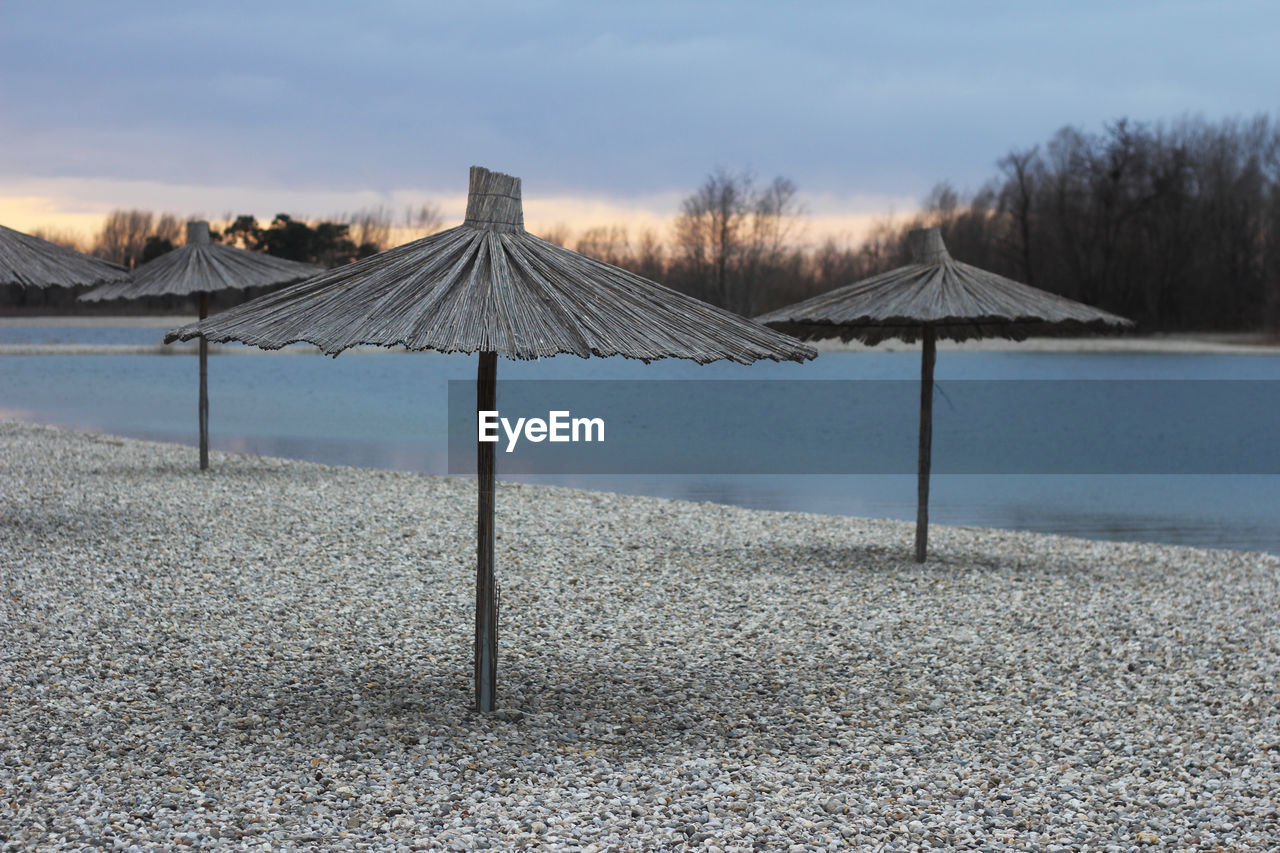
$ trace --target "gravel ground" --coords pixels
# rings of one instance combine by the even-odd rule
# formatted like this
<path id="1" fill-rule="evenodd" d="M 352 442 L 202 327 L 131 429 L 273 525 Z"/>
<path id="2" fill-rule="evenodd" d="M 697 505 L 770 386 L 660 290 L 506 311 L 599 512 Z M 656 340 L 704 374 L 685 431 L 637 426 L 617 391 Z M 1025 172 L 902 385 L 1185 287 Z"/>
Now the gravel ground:
<path id="1" fill-rule="evenodd" d="M 1280 557 L 938 526 L 928 565 L 910 561 L 911 525 L 499 484 L 497 549 L 502 608 L 498 716 L 469 710 L 473 591 L 473 482 L 214 453 L 211 473 L 197 472 L 195 450 L 0 420 L 0 848 L 469 849 L 1036 849 L 1277 849 L 1280 837 Z"/>

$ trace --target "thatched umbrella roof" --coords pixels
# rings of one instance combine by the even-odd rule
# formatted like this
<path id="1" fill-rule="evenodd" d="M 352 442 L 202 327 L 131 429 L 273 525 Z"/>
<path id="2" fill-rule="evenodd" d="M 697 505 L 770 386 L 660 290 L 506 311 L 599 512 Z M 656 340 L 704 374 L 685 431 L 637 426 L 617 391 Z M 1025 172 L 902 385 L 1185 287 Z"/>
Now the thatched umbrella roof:
<path id="1" fill-rule="evenodd" d="M 462 225 L 374 256 L 231 309 L 211 319 L 170 332 L 167 341 L 203 335 L 214 341 L 239 341 L 271 350 L 305 340 L 334 355 L 357 345 L 403 346 L 413 350 L 478 353 L 477 410 L 496 410 L 496 356 L 530 360 L 565 353 L 584 357 L 618 355 L 647 361 L 674 356 L 703 363 L 726 359 L 746 364 L 761 359 L 801 361 L 816 356 L 814 350 L 786 336 L 621 269 L 562 248 L 527 233 L 523 226 L 520 179 L 472 166 L 466 219 Z M 497 613 L 494 573 L 494 444 L 478 441 L 478 496 L 475 667 L 476 706 L 480 711 L 493 711 L 496 697 Z"/>
<path id="2" fill-rule="evenodd" d="M 909 342 L 922 339 L 921 401 L 918 478 L 918 506 L 915 557 L 919 563 L 926 559 L 927 543 L 929 474 L 931 460 L 932 394 L 936 338 L 959 340 L 997 336 L 1020 341 L 1031 335 L 1067 335 L 1132 326 L 1132 321 L 957 261 L 950 256 L 937 228 L 912 230 L 908 236 L 913 263 L 760 316 L 757 320 L 807 341 L 838 337 L 846 341 L 856 338 L 872 345 L 893 337 Z"/>
<path id="3" fill-rule="evenodd" d="M 286 284 L 304 279 L 323 271 L 322 267 L 210 242 L 208 221 L 197 220 L 187 223 L 187 243 L 135 269 L 131 281 L 101 286 L 80 296 L 85 301 L 138 298 L 168 295 L 189 295 L 229 289 Z"/>
<path id="4" fill-rule="evenodd" d="M 139 298 L 168 295 L 198 295 L 199 318 L 203 320 L 208 315 L 208 295 L 212 292 L 227 289 L 288 284 L 322 272 L 321 267 L 211 242 L 208 221 L 194 220 L 187 223 L 187 244 L 162 255 L 135 270 L 131 281 L 104 285 L 81 295 L 79 299 L 86 301 Z M 205 471 L 209 465 L 207 339 L 201 338 L 199 344 L 199 388 L 198 407 L 200 468 Z"/>
<path id="5" fill-rule="evenodd" d="M 333 355 L 357 345 L 402 346 L 412 350 L 497 354 L 516 359 L 534 359 L 567 353 L 584 357 L 618 355 L 647 361 L 669 357 L 689 359 L 702 363 L 725 359 L 747 364 L 760 359 L 801 360 L 813 357 L 813 350 L 756 323 L 667 288 L 625 270 L 554 245 L 524 231 L 519 179 L 473 167 L 466 219 L 462 225 L 333 270 L 302 283 L 229 310 L 208 321 L 171 332 L 166 340 L 187 339 L 201 333 L 213 341 L 239 341 L 271 350 L 304 340 Z"/>
<path id="6" fill-rule="evenodd" d="M 837 337 L 847 341 L 855 338 L 872 345 L 895 337 L 911 343 L 920 338 L 926 326 L 932 328 L 936 337 L 960 341 L 974 338 L 1001 337 L 1020 341 L 1030 336 L 1071 335 L 1133 325 L 1129 320 L 958 261 L 950 257 L 937 228 L 913 230 L 909 235 L 913 263 L 851 284 L 755 318 L 806 341 Z"/>
<path id="7" fill-rule="evenodd" d="M 110 282 L 127 282 L 130 274 L 123 267 L 0 225 L 0 284 L 14 284 L 34 287 L 95 285 Z"/>

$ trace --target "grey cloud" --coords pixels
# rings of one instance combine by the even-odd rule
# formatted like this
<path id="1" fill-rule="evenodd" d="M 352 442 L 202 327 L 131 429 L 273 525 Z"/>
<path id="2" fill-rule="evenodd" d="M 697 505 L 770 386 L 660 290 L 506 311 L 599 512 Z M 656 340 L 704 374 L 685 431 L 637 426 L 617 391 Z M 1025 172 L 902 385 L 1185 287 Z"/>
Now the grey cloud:
<path id="1" fill-rule="evenodd" d="M 1277 35 L 1278 12 L 1266 4 L 1235 6 L 1229 16 L 1213 2 L 1115 9 L 1109 3 L 1081 3 L 1059 8 L 1025 4 L 815 4 L 667 3 L 516 3 L 471 4 L 142 4 L 35 4 L 6 10 L 0 37 L 1 172 L 33 176 L 76 175 L 222 183 L 235 181 L 342 189 L 455 186 L 465 166 L 477 161 L 524 173 L 550 191 L 625 194 L 691 186 L 716 164 L 790 175 L 804 188 L 840 193 L 921 193 L 937 179 L 975 186 L 1007 148 L 1041 142 L 1055 127 L 1072 122 L 1093 129 L 1122 114 L 1144 120 L 1200 111 L 1212 116 L 1273 109 L 1277 59 L 1262 47 Z"/>

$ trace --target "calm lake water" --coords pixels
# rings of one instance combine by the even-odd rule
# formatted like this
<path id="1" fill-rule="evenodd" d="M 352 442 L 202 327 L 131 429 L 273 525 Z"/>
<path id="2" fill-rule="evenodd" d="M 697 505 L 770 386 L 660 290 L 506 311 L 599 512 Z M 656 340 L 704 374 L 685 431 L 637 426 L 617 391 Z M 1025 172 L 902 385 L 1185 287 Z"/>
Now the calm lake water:
<path id="1" fill-rule="evenodd" d="M 1000 352 L 941 352 L 938 357 L 935 411 L 935 470 L 944 470 L 949 442 L 963 441 L 966 471 L 993 470 L 1014 441 L 1040 441 L 1049 415 L 1023 391 L 1002 396 L 979 435 L 965 435 L 964 396 L 968 380 L 1125 380 L 1166 383 L 1155 436 L 1186 455 L 1205 454 L 1207 474 L 941 473 L 932 478 L 930 519 L 937 523 L 1032 530 L 1101 539 L 1138 540 L 1280 552 L 1280 475 L 1273 424 L 1280 423 L 1280 392 L 1280 358 L 1267 356 Z M 475 381 L 475 357 L 385 352 L 344 354 L 336 359 L 300 352 L 217 354 L 209 363 L 212 447 L 347 465 L 443 473 L 448 472 L 448 381 Z M 197 360 L 187 355 L 0 355 L 0 412 L 37 421 L 195 445 Z M 915 476 L 906 474 L 592 474 L 527 476 L 519 479 L 599 490 L 841 515 L 914 519 Z M 826 353 L 810 364 L 714 365 L 559 357 L 536 363 L 499 362 L 499 380 L 915 380 L 920 367 L 917 352 Z M 163 336 L 158 329 L 49 327 L 0 329 L 0 343 L 153 344 Z M 1103 404 L 1084 415 L 1093 429 L 1123 437 L 1153 428 L 1142 407 Z M 915 412 L 884 412 L 886 427 L 859 426 L 856 439 L 865 443 L 909 425 L 914 442 Z M 1221 380 L 1250 380 L 1247 398 L 1204 395 Z M 1243 444 L 1258 467 L 1252 470 L 1229 452 Z M 830 420 L 828 407 L 815 404 L 805 417 Z M 1206 409 L 1225 405 L 1237 409 L 1205 419 Z"/>

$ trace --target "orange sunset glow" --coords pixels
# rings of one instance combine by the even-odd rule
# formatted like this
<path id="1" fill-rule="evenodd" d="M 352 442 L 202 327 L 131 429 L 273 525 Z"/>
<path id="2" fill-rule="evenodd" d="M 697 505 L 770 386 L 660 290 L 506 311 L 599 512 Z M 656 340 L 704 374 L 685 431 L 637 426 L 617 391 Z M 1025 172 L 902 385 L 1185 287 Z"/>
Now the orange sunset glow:
<path id="1" fill-rule="evenodd" d="M 465 205 L 465 194 L 409 190 L 388 192 L 263 189 L 235 186 L 214 187 L 139 181 L 61 178 L 38 181 L 11 181 L 0 183 L 0 223 L 25 232 L 42 232 L 89 246 L 110 210 L 135 208 L 224 221 L 247 211 L 265 222 L 281 211 L 302 219 L 326 218 L 382 205 L 393 210 L 430 203 L 440 208 L 445 228 L 462 220 Z M 634 240 L 647 230 L 656 234 L 660 242 L 667 242 L 684 193 L 673 190 L 629 199 L 609 196 L 568 195 L 531 198 L 526 202 L 526 226 L 533 234 L 568 234 L 570 241 L 590 228 L 622 226 Z M 831 238 L 841 245 L 857 245 L 876 224 L 888 218 L 907 218 L 918 209 L 918 200 L 909 198 L 812 196 L 800 194 L 805 211 L 794 239 L 799 243 L 814 245 Z"/>

